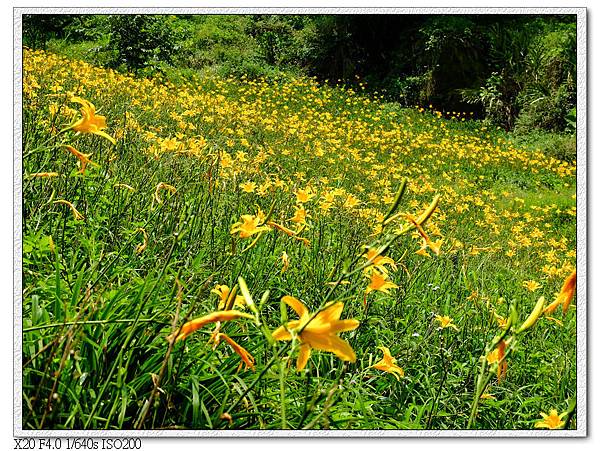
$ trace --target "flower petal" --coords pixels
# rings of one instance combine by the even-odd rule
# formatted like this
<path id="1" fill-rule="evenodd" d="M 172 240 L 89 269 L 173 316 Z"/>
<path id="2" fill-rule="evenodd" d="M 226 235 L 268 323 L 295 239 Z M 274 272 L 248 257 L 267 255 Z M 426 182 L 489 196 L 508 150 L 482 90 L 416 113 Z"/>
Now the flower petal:
<path id="1" fill-rule="evenodd" d="M 354 330 L 360 325 L 360 321 L 353 319 L 348 319 L 344 320 L 340 320 L 333 323 L 330 329 L 332 333 L 336 333 Z"/>
<path id="2" fill-rule="evenodd" d="M 288 331 L 284 326 L 281 326 L 274 331 L 273 331 L 272 335 L 273 339 L 278 340 L 282 340 L 286 341 L 292 339 L 291 335 Z"/>
<path id="3" fill-rule="evenodd" d="M 285 296 L 281 299 L 296 312 L 300 318 L 308 315 L 308 310 L 306 306 L 302 302 L 296 298 L 291 296 Z"/>
<path id="4" fill-rule="evenodd" d="M 305 367 L 307 363 L 311 353 L 311 349 L 309 345 L 303 343 L 300 347 L 299 353 L 296 366 L 297 366 L 297 371 L 301 371 Z"/>

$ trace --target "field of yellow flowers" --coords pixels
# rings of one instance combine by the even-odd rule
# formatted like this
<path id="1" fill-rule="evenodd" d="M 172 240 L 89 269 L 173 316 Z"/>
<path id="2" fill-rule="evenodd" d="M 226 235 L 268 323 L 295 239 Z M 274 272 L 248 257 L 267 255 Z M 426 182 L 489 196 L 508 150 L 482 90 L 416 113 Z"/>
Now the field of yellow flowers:
<path id="1" fill-rule="evenodd" d="M 575 429 L 576 362 L 575 279 L 575 163 L 555 160 L 534 149 L 516 148 L 504 133 L 458 113 L 440 113 L 429 108 L 403 109 L 350 88 L 321 86 L 314 79 L 285 77 L 268 80 L 158 77 L 144 80 L 40 51 L 23 50 L 23 429 Z"/>

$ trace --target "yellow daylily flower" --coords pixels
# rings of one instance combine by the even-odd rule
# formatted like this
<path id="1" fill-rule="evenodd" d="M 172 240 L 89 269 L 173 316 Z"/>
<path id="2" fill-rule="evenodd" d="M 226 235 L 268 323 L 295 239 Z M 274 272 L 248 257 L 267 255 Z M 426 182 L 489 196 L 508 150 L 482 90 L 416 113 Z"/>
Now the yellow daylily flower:
<path id="1" fill-rule="evenodd" d="M 566 423 L 561 419 L 568 414 L 565 412 L 559 415 L 556 409 L 552 409 L 549 414 L 543 413 L 545 412 L 540 412 L 541 417 L 542 415 L 543 420 L 536 422 L 534 426 L 537 428 L 558 429 L 562 428 Z"/>
<path id="2" fill-rule="evenodd" d="M 388 348 L 383 346 L 378 347 L 383 353 L 383 358 L 371 367 L 379 370 L 391 373 L 398 381 L 402 377 L 404 377 L 404 370 L 396 364 L 396 358 L 392 357 L 390 352 Z"/>
<path id="3" fill-rule="evenodd" d="M 71 101 L 82 105 L 81 110 L 82 118 L 77 121 L 68 128 L 83 133 L 91 133 L 108 139 L 112 144 L 116 143 L 115 139 L 101 130 L 107 128 L 105 116 L 97 115 L 95 113 L 95 106 L 90 102 L 79 97 L 71 97 Z"/>
<path id="4" fill-rule="evenodd" d="M 498 324 L 498 325 L 501 329 L 505 329 L 507 327 L 508 323 L 508 318 L 505 318 L 493 311 L 493 314 Z"/>
<path id="5" fill-rule="evenodd" d="M 310 187 L 309 186 L 306 190 L 299 189 L 295 192 L 296 196 L 296 199 L 298 203 L 305 203 L 311 200 L 316 195 Z"/>
<path id="6" fill-rule="evenodd" d="M 399 288 L 399 286 L 392 282 L 387 279 L 387 275 L 383 274 L 378 271 L 372 271 L 370 274 L 370 283 L 366 289 L 366 294 L 372 291 L 380 291 L 385 293 L 389 293 L 389 290 Z"/>
<path id="7" fill-rule="evenodd" d="M 459 330 L 457 326 L 453 323 L 453 319 L 448 316 L 435 315 L 435 320 L 439 322 L 442 329 L 450 327 L 454 328 L 455 330 Z"/>
<path id="8" fill-rule="evenodd" d="M 219 295 L 219 299 L 218 310 L 224 310 L 229 303 L 231 296 L 235 296 L 235 292 L 232 294 L 230 288 L 226 285 L 216 285 L 214 289 L 210 292 Z M 246 305 L 244 297 L 237 295 L 233 304 L 231 308 L 240 307 L 241 309 L 245 309 Z"/>
<path id="9" fill-rule="evenodd" d="M 247 193 L 251 193 L 255 191 L 257 186 L 255 182 L 246 182 L 239 185 L 242 190 L 243 191 Z"/>
<path id="10" fill-rule="evenodd" d="M 239 238 L 246 238 L 258 233 L 265 231 L 269 231 L 271 229 L 266 226 L 259 226 L 261 219 L 259 216 L 253 215 L 241 215 L 241 221 L 233 224 L 231 230 L 231 234 L 239 233 Z"/>
<path id="11" fill-rule="evenodd" d="M 310 217 L 310 216 L 307 212 L 304 207 L 295 207 L 295 214 L 290 220 L 298 224 L 306 224 L 306 218 Z"/>
<path id="12" fill-rule="evenodd" d="M 444 240 L 440 239 L 434 242 L 430 238 L 423 228 L 419 219 L 415 219 L 412 215 L 406 215 L 405 217 L 414 225 L 418 233 L 421 237 L 423 241 L 420 249 L 416 253 L 416 254 L 431 257 L 426 251 L 427 248 L 431 249 L 434 254 L 439 256 L 441 251 L 440 250 Z"/>
<path id="13" fill-rule="evenodd" d="M 374 249 L 368 249 L 366 254 L 362 255 L 372 264 L 364 270 L 370 271 L 374 269 L 378 270 L 382 273 L 387 274 L 388 268 L 384 265 L 388 264 L 394 270 L 398 270 L 395 262 L 392 258 L 385 256 L 379 254 L 378 250 Z"/>
<path id="14" fill-rule="evenodd" d="M 299 372 L 306 366 L 312 349 L 320 350 L 333 353 L 343 361 L 356 362 L 356 355 L 350 344 L 336 335 L 341 332 L 355 330 L 359 325 L 359 321 L 353 319 L 339 320 L 344 304 L 340 302 L 332 303 L 315 315 L 311 315 L 305 305 L 299 300 L 291 296 L 285 296 L 281 299 L 298 314 L 300 320 L 293 320 L 275 330 L 272 335 L 275 340 L 292 340 L 292 332 L 296 334 L 301 344 L 296 366 Z"/>
<path id="15" fill-rule="evenodd" d="M 249 314 L 235 310 L 229 310 L 225 311 L 216 311 L 199 318 L 187 322 L 177 331 L 166 337 L 169 342 L 176 338 L 176 341 L 183 340 L 192 333 L 206 325 L 211 323 L 234 320 L 236 319 L 243 318 L 253 319 L 254 317 Z"/>
<path id="16" fill-rule="evenodd" d="M 523 287 L 532 292 L 536 291 L 537 290 L 543 286 L 536 281 L 532 280 L 527 280 L 529 281 L 524 281 L 522 285 Z"/>
<path id="17" fill-rule="evenodd" d="M 349 194 L 346 199 L 344 203 L 344 207 L 350 209 L 351 209 L 355 207 L 359 204 L 360 204 L 360 200 L 358 198 L 351 194 Z"/>

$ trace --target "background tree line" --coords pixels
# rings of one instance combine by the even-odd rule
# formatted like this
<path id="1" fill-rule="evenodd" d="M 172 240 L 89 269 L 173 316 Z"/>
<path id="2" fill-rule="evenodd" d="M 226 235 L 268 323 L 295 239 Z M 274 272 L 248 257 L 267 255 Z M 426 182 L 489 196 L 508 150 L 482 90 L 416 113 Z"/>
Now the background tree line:
<path id="1" fill-rule="evenodd" d="M 329 82 L 363 86 L 405 106 L 430 105 L 443 111 L 471 111 L 477 117 L 518 133 L 539 130 L 571 134 L 575 129 L 576 103 L 576 17 L 561 15 L 207 15 L 199 16 L 132 15 L 30 15 L 23 19 L 23 44 L 33 48 L 45 48 L 113 68 L 139 72 L 144 75 L 176 68 L 180 74 L 211 72 L 226 76 L 270 77 L 288 72 L 307 74 Z"/>

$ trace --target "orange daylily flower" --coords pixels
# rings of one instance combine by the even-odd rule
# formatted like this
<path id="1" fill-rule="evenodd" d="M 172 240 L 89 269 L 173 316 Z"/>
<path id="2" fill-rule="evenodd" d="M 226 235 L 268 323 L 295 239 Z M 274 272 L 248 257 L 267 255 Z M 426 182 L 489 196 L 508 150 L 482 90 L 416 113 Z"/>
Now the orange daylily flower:
<path id="1" fill-rule="evenodd" d="M 500 382 L 503 377 L 506 377 L 507 367 L 507 363 L 505 360 L 505 356 L 506 342 L 502 339 L 495 349 L 486 356 L 487 362 L 491 365 L 497 362 L 498 366 L 497 373 L 498 382 Z"/>
<path id="2" fill-rule="evenodd" d="M 565 280 L 562 287 L 560 292 L 557 296 L 554 302 L 547 306 L 544 311 L 545 314 L 552 314 L 558 305 L 562 304 L 563 314 L 567 312 L 569 306 L 573 298 L 576 286 L 576 271 L 573 271 Z"/>
<path id="3" fill-rule="evenodd" d="M 251 368 L 249 369 L 255 370 L 255 365 L 254 367 L 255 360 L 253 356 L 244 348 L 227 335 L 223 333 L 217 333 L 213 338 L 215 345 L 215 347 L 219 344 L 221 339 L 224 339 L 231 347 L 240 357 L 243 361 L 239 365 L 245 364 L 246 368 Z"/>
<path id="4" fill-rule="evenodd" d="M 333 353 L 343 361 L 356 362 L 356 354 L 348 342 L 338 337 L 338 333 L 356 329 L 359 325 L 359 321 L 353 319 L 339 320 L 344 304 L 341 302 L 331 303 L 315 315 L 311 315 L 305 305 L 299 300 L 291 296 L 285 296 L 281 299 L 298 314 L 300 320 L 293 320 L 275 330 L 272 335 L 275 340 L 292 340 L 292 332 L 296 334 L 301 343 L 296 365 L 299 372 L 306 366 L 312 349 L 320 350 Z"/>
<path id="5" fill-rule="evenodd" d="M 171 342 L 174 338 L 177 341 L 184 339 L 192 333 L 206 325 L 212 323 L 233 320 L 243 318 L 253 319 L 253 316 L 236 310 L 228 310 L 226 311 L 216 311 L 199 318 L 187 322 L 177 331 L 167 336 L 167 340 Z"/>
<path id="6" fill-rule="evenodd" d="M 396 358 L 392 357 L 390 352 L 388 348 L 383 346 L 378 347 L 383 353 L 383 358 L 371 367 L 379 370 L 391 373 L 398 381 L 402 377 L 404 377 L 404 370 L 396 364 Z"/>
<path id="7" fill-rule="evenodd" d="M 88 158 L 93 154 L 85 154 L 79 151 L 73 147 L 69 145 L 65 145 L 66 149 L 78 159 L 80 163 L 80 168 L 78 172 L 83 175 L 88 164 L 95 166 L 99 166 Z"/>

